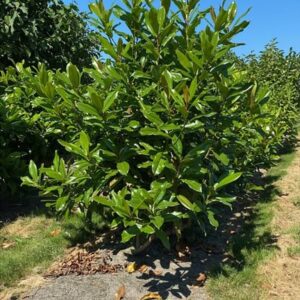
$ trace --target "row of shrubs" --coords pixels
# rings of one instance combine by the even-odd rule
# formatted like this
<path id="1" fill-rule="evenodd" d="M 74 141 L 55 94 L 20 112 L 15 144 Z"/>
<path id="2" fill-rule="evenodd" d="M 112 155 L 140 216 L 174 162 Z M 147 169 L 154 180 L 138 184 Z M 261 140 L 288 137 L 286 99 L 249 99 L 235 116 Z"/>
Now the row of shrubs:
<path id="1" fill-rule="evenodd" d="M 237 4 L 199 10 L 199 1 L 163 0 L 157 9 L 147 0 L 124 1 L 124 5 L 105 9 L 101 1 L 89 6 L 95 15 L 103 57 L 102 61 L 94 60 L 93 67 L 80 70 L 70 62 L 65 71 L 50 71 L 42 64 L 35 70 L 21 64 L 1 72 L 0 83 L 1 94 L 0 105 L 0 190 L 19 191 L 19 179 L 22 175 L 22 184 L 40 190 L 41 196 L 58 215 L 67 217 L 74 213 L 83 216 L 89 225 L 96 219 L 108 227 L 121 229 L 123 243 L 135 239 L 137 247 L 156 238 L 160 239 L 165 247 L 170 248 L 169 234 L 175 234 L 179 240 L 184 229 L 197 224 L 204 233 L 209 225 L 217 228 L 221 205 L 230 208 L 240 192 L 261 189 L 251 182 L 253 175 L 259 168 L 268 168 L 278 159 L 278 155 L 284 146 L 292 144 L 295 138 L 295 123 L 299 100 L 299 55 L 291 51 L 287 56 L 272 43 L 259 55 L 252 55 L 242 59 L 235 56 L 232 50 L 237 46 L 236 37 L 249 23 L 237 16 Z"/>

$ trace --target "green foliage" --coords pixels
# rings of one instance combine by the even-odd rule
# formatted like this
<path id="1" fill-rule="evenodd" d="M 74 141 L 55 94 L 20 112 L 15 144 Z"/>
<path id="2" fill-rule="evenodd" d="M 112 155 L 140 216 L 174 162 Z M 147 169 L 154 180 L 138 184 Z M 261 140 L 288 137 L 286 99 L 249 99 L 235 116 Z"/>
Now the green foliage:
<path id="1" fill-rule="evenodd" d="M 285 131 L 285 142 L 289 143 L 295 140 L 296 132 L 293 125 L 296 121 L 297 115 L 300 105 L 300 55 L 291 49 L 287 54 L 278 48 L 276 40 L 271 41 L 259 55 L 251 54 L 239 61 L 240 68 L 247 72 L 247 78 L 258 81 L 261 86 L 266 86 L 270 91 L 269 111 L 274 117 L 270 127 Z"/>
<path id="2" fill-rule="evenodd" d="M 207 225 L 218 227 L 217 212 L 220 204 L 230 207 L 236 193 L 246 183 L 256 168 L 270 166 L 286 133 L 287 127 L 276 127 L 276 114 L 269 102 L 269 91 L 248 80 L 246 75 L 228 58 L 230 51 L 238 45 L 231 40 L 249 24 L 236 17 L 236 3 L 226 8 L 223 4 L 217 12 L 212 8 L 200 12 L 198 6 L 199 1 L 171 1 L 178 9 L 174 13 L 169 10 L 170 1 L 162 1 L 161 7 L 156 8 L 148 1 L 124 1 L 124 8 L 116 5 L 106 11 L 102 2 L 89 5 L 97 17 L 92 23 L 100 30 L 98 38 L 106 61 L 94 61 L 94 68 L 85 69 L 81 72 L 73 65 L 69 63 L 66 73 L 46 71 L 42 65 L 37 74 L 30 79 L 33 89 L 38 95 L 32 102 L 39 115 L 46 136 L 59 137 L 58 141 L 64 151 L 56 152 L 52 165 L 45 164 L 38 169 L 33 161 L 29 164 L 30 176 L 22 178 L 23 184 L 38 188 L 59 215 L 69 216 L 75 208 L 90 222 L 94 213 L 101 215 L 111 227 L 122 227 L 122 241 L 127 242 L 134 238 L 139 242 L 156 235 L 166 247 L 170 247 L 169 234 L 175 232 L 179 239 L 183 229 L 195 222 L 204 230 Z M 123 33 L 117 25 L 119 21 L 125 23 L 129 30 Z M 83 76 L 88 76 L 90 84 L 86 85 L 80 81 Z M 203 26 L 209 17 L 211 20 Z M 248 183 L 249 188 L 256 187 Z"/>
<path id="3" fill-rule="evenodd" d="M 26 175 L 27 163 L 30 157 L 34 160 L 39 161 L 46 156 L 46 142 L 44 139 L 39 126 L 39 115 L 33 110 L 33 106 L 31 102 L 36 94 L 34 90 L 28 85 L 28 81 L 31 76 L 31 70 L 24 70 L 21 64 L 17 64 L 17 70 L 9 67 L 6 73 L 1 72 L 0 77 L 0 145 L 1 149 L 0 154 L 0 191 L 3 198 L 16 194 L 19 188 L 20 182 L 20 176 Z"/>
<path id="4" fill-rule="evenodd" d="M 26 65 L 33 65 L 37 66 L 38 62 L 43 62 L 52 68 L 65 68 L 66 64 L 71 61 L 81 67 L 91 64 L 91 57 L 95 54 L 95 50 L 90 31 L 88 29 L 86 21 L 86 14 L 78 12 L 78 8 L 74 3 L 69 6 L 64 5 L 62 1 L 58 0 L 0 0 L 0 68 L 3 69 L 25 59 Z"/>
<path id="5" fill-rule="evenodd" d="M 65 80 L 73 87 L 67 75 L 62 77 L 46 70 L 44 65 L 39 65 L 37 71 L 32 71 L 29 67 L 25 68 L 23 64 L 18 63 L 15 68 L 9 67 L 6 72 L 1 71 L 0 76 L 0 143 L 1 147 L 0 156 L 0 187 L 1 195 L 0 200 L 7 201 L 6 198 L 18 198 L 22 197 L 22 192 L 19 188 L 21 183 L 20 177 L 26 175 L 30 158 L 38 163 L 47 162 L 52 161 L 53 150 L 59 146 L 57 138 L 69 138 L 75 134 L 77 129 L 76 120 L 78 113 L 75 117 L 70 110 L 70 109 L 55 100 L 55 96 L 60 90 L 56 91 L 52 82 L 55 78 L 56 81 Z M 70 124 L 67 120 L 66 114 L 73 116 Z M 66 118 L 63 123 L 61 121 L 63 114 Z M 73 64 L 72 66 L 77 70 Z"/>

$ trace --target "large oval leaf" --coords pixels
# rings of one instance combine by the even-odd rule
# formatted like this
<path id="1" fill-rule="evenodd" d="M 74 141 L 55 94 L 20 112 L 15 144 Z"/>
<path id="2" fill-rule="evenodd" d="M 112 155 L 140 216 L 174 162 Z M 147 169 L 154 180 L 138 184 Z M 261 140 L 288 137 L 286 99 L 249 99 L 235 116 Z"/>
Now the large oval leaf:
<path id="1" fill-rule="evenodd" d="M 233 173 L 231 173 L 227 176 L 224 178 L 219 182 L 214 185 L 214 189 L 217 190 L 218 190 L 224 187 L 240 178 L 242 174 L 241 172 L 235 173 L 231 172 Z"/>

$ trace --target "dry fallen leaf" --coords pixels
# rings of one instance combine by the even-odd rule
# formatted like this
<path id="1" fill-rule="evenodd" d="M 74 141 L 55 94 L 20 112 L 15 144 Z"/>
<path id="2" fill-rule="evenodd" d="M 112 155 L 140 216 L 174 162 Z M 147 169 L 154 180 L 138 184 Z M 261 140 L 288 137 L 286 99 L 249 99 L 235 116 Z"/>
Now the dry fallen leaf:
<path id="1" fill-rule="evenodd" d="M 141 267 L 140 265 L 139 271 L 142 273 L 146 273 L 148 270 L 148 266 L 146 265 L 142 265 Z"/>
<path id="2" fill-rule="evenodd" d="M 2 249 L 8 249 L 14 246 L 15 244 L 15 242 L 4 242 L 2 245 Z"/>
<path id="3" fill-rule="evenodd" d="M 163 300 L 161 296 L 157 293 L 154 293 L 152 292 L 142 297 L 140 300 Z"/>
<path id="4" fill-rule="evenodd" d="M 204 273 L 200 273 L 196 280 L 198 285 L 203 285 L 207 278 L 206 274 Z"/>
<path id="5" fill-rule="evenodd" d="M 53 265 L 46 274 L 46 276 L 54 276 L 56 277 L 73 274 L 80 275 L 85 275 L 99 273 L 107 274 L 107 273 L 111 274 L 116 273 L 124 269 L 124 266 L 119 264 L 111 264 L 111 256 L 107 253 L 102 253 L 99 249 L 93 252 L 88 252 L 87 250 L 76 247 L 71 250 L 61 261 Z"/>
<path id="6" fill-rule="evenodd" d="M 160 269 L 156 270 L 151 270 L 149 271 L 149 275 L 160 276 L 162 275 L 163 271 Z"/>
<path id="7" fill-rule="evenodd" d="M 119 288 L 115 295 L 115 300 L 120 300 L 124 298 L 125 296 L 125 287 L 123 283 Z"/>
<path id="8" fill-rule="evenodd" d="M 134 272 L 138 269 L 138 264 L 137 266 L 136 262 L 131 262 L 133 263 L 128 264 L 127 268 L 127 272 L 129 273 L 133 273 Z"/>
<path id="9" fill-rule="evenodd" d="M 51 231 L 50 235 L 51 237 L 55 237 L 59 235 L 61 233 L 61 229 L 58 228 L 56 229 L 52 231 Z"/>

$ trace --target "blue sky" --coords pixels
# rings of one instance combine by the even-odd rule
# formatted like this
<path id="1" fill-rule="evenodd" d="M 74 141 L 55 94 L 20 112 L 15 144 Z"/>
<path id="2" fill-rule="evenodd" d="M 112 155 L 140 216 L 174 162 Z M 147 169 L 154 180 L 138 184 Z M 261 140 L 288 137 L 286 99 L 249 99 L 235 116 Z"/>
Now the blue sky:
<path id="1" fill-rule="evenodd" d="M 246 19 L 250 20 L 252 22 L 249 26 L 239 37 L 238 41 L 246 43 L 246 45 L 235 50 L 239 54 L 247 54 L 253 51 L 258 52 L 263 49 L 264 45 L 269 42 L 273 38 L 277 38 L 280 49 L 287 50 L 292 46 L 296 51 L 300 52 L 300 0 L 236 0 L 240 13 L 244 12 L 247 8 L 252 7 L 252 8 Z M 223 0 L 202 0 L 200 4 L 202 8 L 206 8 L 211 5 L 217 7 Z M 93 1 L 83 0 L 76 0 L 81 10 L 88 10 L 88 4 Z M 103 0 L 107 8 L 113 3 L 120 3 L 122 0 Z M 65 0 L 66 4 L 72 2 L 72 0 Z M 229 4 L 232 1 L 228 0 Z M 159 2 L 158 0 L 154 2 Z"/>

